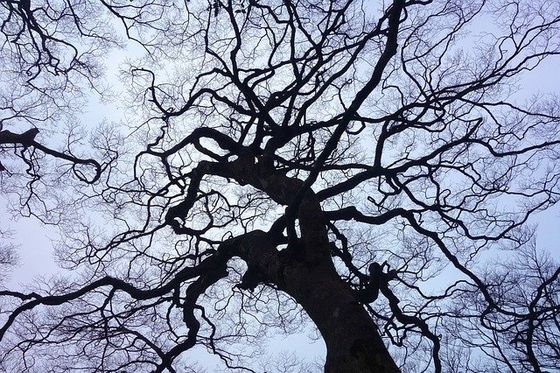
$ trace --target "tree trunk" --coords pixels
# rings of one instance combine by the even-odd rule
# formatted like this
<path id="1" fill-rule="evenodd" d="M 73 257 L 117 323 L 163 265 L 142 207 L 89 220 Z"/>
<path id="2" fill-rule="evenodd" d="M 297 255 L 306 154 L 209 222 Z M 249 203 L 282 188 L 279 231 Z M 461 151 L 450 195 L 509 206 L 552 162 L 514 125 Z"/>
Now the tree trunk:
<path id="1" fill-rule="evenodd" d="M 325 373 L 370 373 L 399 372 L 398 368 L 389 354 L 379 334 L 373 321 L 362 306 L 357 301 L 348 285 L 343 282 L 339 277 L 330 261 L 325 261 L 320 264 L 310 268 L 300 263 L 285 267 L 284 271 L 285 291 L 291 295 L 304 309 L 318 328 L 324 339 L 327 349 L 327 355 L 325 367 Z"/>
<path id="2" fill-rule="evenodd" d="M 315 260 L 311 262 L 303 259 L 305 249 L 301 247 L 278 251 L 266 232 L 257 230 L 235 239 L 230 240 L 227 245 L 221 246 L 226 258 L 238 256 L 245 260 L 250 267 L 265 278 L 265 282 L 274 283 L 282 290 L 294 298 L 296 302 L 302 306 L 319 330 L 326 344 L 327 353 L 325 373 L 393 373 L 399 371 L 383 342 L 371 317 L 357 300 L 350 286 L 340 278 L 329 256 L 318 257 L 312 256 Z M 249 278 L 244 278 L 248 282 L 252 282 Z"/>
<path id="3" fill-rule="evenodd" d="M 342 281 L 332 262 L 328 234 L 320 204 L 312 190 L 308 190 L 299 205 L 297 216 L 302 237 L 296 245 L 280 253 L 264 231 L 255 231 L 247 235 L 235 245 L 235 254 L 241 257 L 247 262 L 249 269 L 253 268 L 269 282 L 274 283 L 298 302 L 314 322 L 325 340 L 327 351 L 325 373 L 374 373 L 399 372 L 398 368 L 389 354 L 377 330 L 375 323 L 355 297 L 350 286 Z M 246 159 L 241 158 L 225 166 L 215 165 L 213 173 L 235 178 L 243 185 L 250 184 L 256 188 L 264 191 L 279 204 L 289 205 L 303 187 L 303 181 L 273 170 L 269 164 L 263 163 L 254 164 L 251 157 Z"/>

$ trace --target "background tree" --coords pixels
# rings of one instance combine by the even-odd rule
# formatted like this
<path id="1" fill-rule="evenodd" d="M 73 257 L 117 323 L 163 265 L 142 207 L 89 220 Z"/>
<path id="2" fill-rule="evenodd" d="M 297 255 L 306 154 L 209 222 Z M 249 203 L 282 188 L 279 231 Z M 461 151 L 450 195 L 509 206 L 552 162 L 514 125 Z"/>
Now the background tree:
<path id="1" fill-rule="evenodd" d="M 58 253 L 63 265 L 76 271 L 74 277 L 54 280 L 30 293 L 2 290 L 2 367 L 7 370 L 188 371 L 187 351 L 201 345 L 220 357 L 229 369 L 258 370 L 251 356 L 257 336 L 271 330 L 293 330 L 307 315 L 319 331 L 327 347 L 325 372 L 468 371 L 544 371 L 559 366 L 558 291 L 560 268 L 555 260 L 536 249 L 531 216 L 556 204 L 559 190 L 560 106 L 556 95 L 529 95 L 523 89 L 535 69 L 560 53 L 560 3 L 544 1 L 393 1 L 387 4 L 355 1 L 268 1 L 114 2 L 80 1 L 2 2 L 3 55 L 13 65 L 26 98 L 23 111 L 7 104 L 5 127 L 36 109 L 65 108 L 57 95 L 79 97 L 78 84 L 97 87 L 105 49 L 120 42 L 119 31 L 144 49 L 146 58 L 131 62 L 124 75 L 127 96 L 115 97 L 130 108 L 130 119 L 122 126 L 99 130 L 91 147 L 74 146 L 87 156 L 75 155 L 72 131 L 65 150 L 49 151 L 34 138 L 40 133 L 1 128 L 2 157 L 10 149 L 29 166 L 26 174 L 1 179 L 4 186 L 21 180 L 45 180 L 45 193 L 27 193 L 23 204 L 41 219 L 58 223 L 63 233 Z M 70 167 L 78 179 L 65 177 L 66 168 L 53 168 L 28 155 L 39 149 Z"/>

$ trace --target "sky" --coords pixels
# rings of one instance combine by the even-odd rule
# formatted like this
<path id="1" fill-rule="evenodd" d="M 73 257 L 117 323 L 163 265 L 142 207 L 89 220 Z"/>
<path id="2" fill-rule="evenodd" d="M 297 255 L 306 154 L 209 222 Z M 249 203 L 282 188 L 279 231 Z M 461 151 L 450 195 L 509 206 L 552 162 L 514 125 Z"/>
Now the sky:
<path id="1" fill-rule="evenodd" d="M 18 245 L 19 264 L 11 273 L 5 287 L 14 290 L 18 289 L 22 290 L 36 279 L 60 273 L 60 268 L 56 265 L 52 240 L 56 240 L 58 232 L 51 227 L 43 225 L 33 218 L 15 217 L 8 210 L 5 196 L 0 196 L 0 228 L 5 229 L 10 229 L 15 233 L 13 241 Z M 560 207 L 558 205 L 534 216 L 531 222 L 538 225 L 536 238 L 538 247 L 551 253 L 556 260 L 560 260 L 560 223 Z M 324 359 L 325 350 L 322 341 L 313 341 L 307 336 L 313 332 L 306 331 L 289 337 L 281 336 L 268 341 L 270 350 L 295 352 L 303 357 L 311 356 L 315 359 Z M 546 92 L 558 95 L 558 87 L 560 87 L 560 65 L 556 62 L 548 62 L 539 67 L 530 79 L 523 80 L 520 85 L 523 90 Z M 104 117 L 110 120 L 119 120 L 122 114 L 94 98 L 90 102 L 82 120 L 94 122 L 98 121 Z M 218 363 L 214 360 L 207 358 L 205 354 L 201 353 L 197 358 L 210 360 L 202 361 L 210 370 Z M 121 51 L 112 55 L 109 59 L 115 61 L 123 61 L 128 53 Z M 119 66 L 115 62 L 112 66 Z"/>

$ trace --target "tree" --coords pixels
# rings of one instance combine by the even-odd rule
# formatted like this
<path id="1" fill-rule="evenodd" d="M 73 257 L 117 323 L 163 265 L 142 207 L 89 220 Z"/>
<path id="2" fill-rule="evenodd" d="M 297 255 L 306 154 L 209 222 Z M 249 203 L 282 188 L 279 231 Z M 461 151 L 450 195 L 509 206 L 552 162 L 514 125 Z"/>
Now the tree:
<path id="1" fill-rule="evenodd" d="M 3 290 L 2 363 L 7 370 L 188 371 L 184 352 L 203 345 L 231 369 L 254 371 L 248 353 L 257 333 L 276 328 L 290 329 L 307 315 L 319 331 L 327 347 L 325 372 L 468 371 L 544 371 L 559 366 L 559 266 L 555 259 L 536 248 L 532 216 L 555 205 L 559 198 L 560 102 L 555 95 L 528 95 L 523 88 L 536 70 L 560 54 L 560 3 L 544 1 L 465 2 L 396 0 L 386 4 L 355 1 L 288 0 L 186 1 L 147 0 L 138 2 L 81 0 L 23 2 L 2 1 L 2 52 L 22 85 L 18 98 L 4 94 L 0 155 L 13 158 L 2 167 L 14 175 L 1 179 L 5 189 L 19 194 L 27 212 L 59 225 L 64 235 L 58 252 L 64 266 L 74 269 L 75 277 L 56 280 L 30 293 Z M 144 50 L 146 58 L 131 62 L 124 75 L 130 118 L 126 124 L 96 130 L 92 144 L 77 144 L 76 131 L 66 132 L 66 150 L 51 150 L 34 139 L 58 126 L 60 112 L 71 112 L 87 86 L 101 92 L 103 54 L 110 47 L 125 43 L 118 31 Z M 21 120 L 43 129 L 10 130 L 7 126 Z M 15 190 L 17 180 L 27 180 L 27 188 Z M 27 172 L 16 173 L 20 160 L 27 164 Z M 30 155 L 39 150 L 50 156 L 42 159 Z"/>

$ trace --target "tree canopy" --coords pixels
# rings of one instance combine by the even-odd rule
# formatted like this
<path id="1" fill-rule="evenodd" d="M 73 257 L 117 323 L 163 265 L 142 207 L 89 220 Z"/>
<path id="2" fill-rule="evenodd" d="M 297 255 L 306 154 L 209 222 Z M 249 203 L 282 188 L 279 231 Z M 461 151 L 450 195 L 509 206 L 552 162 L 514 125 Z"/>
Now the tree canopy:
<path id="1" fill-rule="evenodd" d="M 261 372 L 256 355 L 260 339 L 275 333 L 291 333 L 307 322 L 317 328 L 327 348 L 324 372 L 544 372 L 560 366 L 559 265 L 554 257 L 535 244 L 535 215 L 556 205 L 560 195 L 560 98 L 538 86 L 552 78 L 539 72 L 547 66 L 560 64 L 560 1 L 321 0 L 116 0 L 1 0 L 0 5 L 0 191 L 26 215 L 56 226 L 61 232 L 56 254 L 62 267 L 71 270 L 28 291 L 0 289 L 0 367 L 6 371 L 201 372 L 185 356 L 199 346 L 222 359 L 225 370 Z M 80 116 L 92 96 L 122 113 L 120 121 L 105 121 L 96 113 Z M 0 244 L 0 264 L 13 261 L 14 248 Z M 123 55 L 119 80 L 108 74 Z M 279 373 L 295 369 L 286 365 L 276 367 Z"/>

